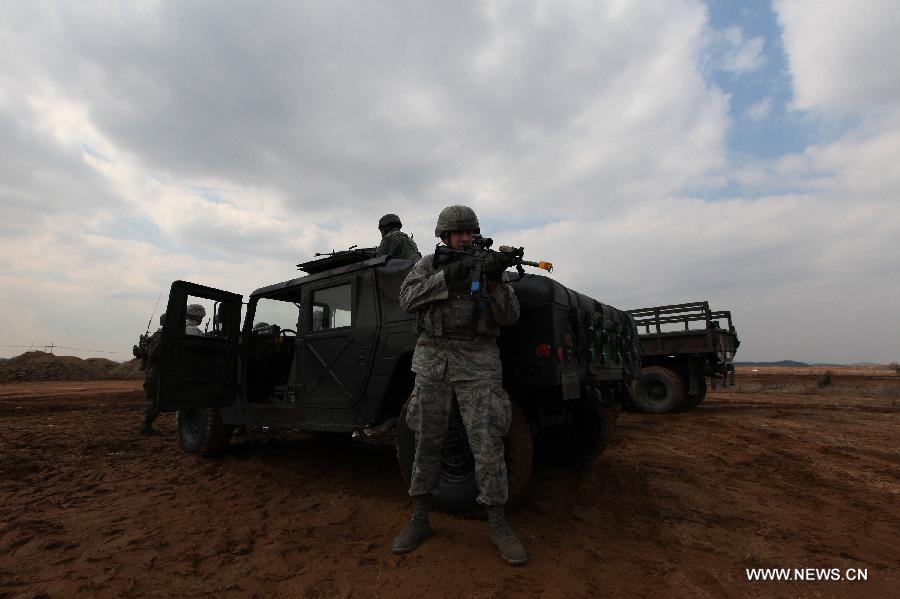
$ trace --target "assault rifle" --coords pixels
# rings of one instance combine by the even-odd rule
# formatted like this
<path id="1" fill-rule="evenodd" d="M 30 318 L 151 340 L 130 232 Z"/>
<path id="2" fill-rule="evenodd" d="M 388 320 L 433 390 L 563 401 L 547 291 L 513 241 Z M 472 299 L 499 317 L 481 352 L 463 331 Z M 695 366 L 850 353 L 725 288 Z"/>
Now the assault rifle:
<path id="1" fill-rule="evenodd" d="M 496 254 L 502 257 L 503 262 L 507 264 L 507 268 L 514 266 L 519 274 L 518 280 L 524 276 L 525 272 L 523 266 L 535 267 L 551 272 L 553 268 L 553 264 L 547 261 L 529 261 L 523 259 L 524 253 L 524 247 L 500 246 L 497 251 L 490 249 L 493 244 L 493 239 L 475 235 L 471 246 L 459 250 L 455 250 L 443 245 L 438 245 L 435 250 L 434 259 L 434 266 L 444 265 L 459 260 L 463 260 L 471 264 L 472 272 L 471 295 L 483 295 L 482 284 L 482 276 L 484 263 L 491 254 Z"/>
<path id="2" fill-rule="evenodd" d="M 145 333 L 140 335 L 138 344 L 133 346 L 133 355 L 141 360 L 140 370 L 142 371 L 146 370 L 148 354 L 149 354 L 149 334 Z"/>

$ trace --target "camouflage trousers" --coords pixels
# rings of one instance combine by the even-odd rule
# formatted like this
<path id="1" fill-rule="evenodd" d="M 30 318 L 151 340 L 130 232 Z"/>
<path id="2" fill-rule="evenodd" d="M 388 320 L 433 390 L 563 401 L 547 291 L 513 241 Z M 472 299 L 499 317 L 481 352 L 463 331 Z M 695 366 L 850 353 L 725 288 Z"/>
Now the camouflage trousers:
<path id="1" fill-rule="evenodd" d="M 407 423 L 416 434 L 416 450 L 409 490 L 410 496 L 430 494 L 437 490 L 439 482 L 442 456 L 455 396 L 475 462 L 475 475 L 479 493 L 476 502 L 490 506 L 505 505 L 508 495 L 507 475 L 503 440 L 509 430 L 511 422 L 510 400 L 499 379 L 449 382 L 416 374 L 415 389 L 407 411 Z"/>
<path id="2" fill-rule="evenodd" d="M 149 370 L 145 372 L 145 379 L 143 385 L 145 396 L 145 401 L 142 425 L 150 428 L 160 413 L 158 397 L 159 377 L 157 373 Z"/>

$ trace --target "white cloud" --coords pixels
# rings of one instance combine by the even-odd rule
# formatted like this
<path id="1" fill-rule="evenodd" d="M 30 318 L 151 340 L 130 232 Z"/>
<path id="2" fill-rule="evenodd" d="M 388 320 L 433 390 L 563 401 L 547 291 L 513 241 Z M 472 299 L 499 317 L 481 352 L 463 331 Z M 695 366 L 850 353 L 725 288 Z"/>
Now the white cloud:
<path id="1" fill-rule="evenodd" d="M 883 96 L 857 129 L 794 154 L 730 167 L 727 153 L 728 97 L 704 77 L 705 59 L 718 47 L 719 67 L 741 75 L 761 68 L 765 43 L 736 29 L 712 32 L 702 3 L 684 0 L 672 3 L 445 3 L 289 5 L 257 4 L 251 14 L 216 3 L 151 2 L 119 7 L 58 3 L 12 4 L 0 19 L 5 48 L 0 62 L 0 173 L 0 203 L 3 207 L 0 329 L 8 343 L 50 342 L 128 352 L 160 291 L 179 278 L 241 292 L 296 276 L 295 264 L 322 250 L 377 243 L 376 220 L 387 211 L 399 213 L 423 250 L 430 251 L 435 215 L 445 204 L 468 203 L 477 208 L 485 232 L 557 263 L 557 278 L 620 308 L 701 298 L 734 311 L 746 357 L 767 358 L 776 350 L 800 359 L 897 359 L 898 326 L 885 325 L 876 341 L 855 338 L 850 322 L 838 318 L 850 300 L 867 309 L 865 320 L 900 309 L 891 256 L 897 255 L 897 175 L 884 165 L 897 157 L 899 128 Z M 846 103 L 839 90 L 812 104 L 803 57 L 818 40 L 800 25 L 784 27 L 800 108 L 826 111 Z M 712 202 L 694 198 L 691 191 L 718 185 L 731 178 L 754 190 L 754 197 Z M 748 111 L 748 118 L 761 118 L 772 108 L 765 99 Z M 824 329 L 847 335 L 842 345 L 827 346 Z M 848 59 L 841 58 L 825 78 L 838 77 Z M 879 280 L 887 295 L 873 292 L 870 280 Z"/>
<path id="2" fill-rule="evenodd" d="M 900 97 L 900 39 L 896 33 L 900 28 L 900 11 L 893 0 L 869 0 L 863 3 L 850 3 L 837 0 L 822 1 L 808 0 L 775 0 L 774 6 L 784 33 L 784 46 L 788 57 L 794 88 L 794 105 L 797 109 L 820 111 L 831 116 L 864 115 L 872 111 L 895 110 Z"/>

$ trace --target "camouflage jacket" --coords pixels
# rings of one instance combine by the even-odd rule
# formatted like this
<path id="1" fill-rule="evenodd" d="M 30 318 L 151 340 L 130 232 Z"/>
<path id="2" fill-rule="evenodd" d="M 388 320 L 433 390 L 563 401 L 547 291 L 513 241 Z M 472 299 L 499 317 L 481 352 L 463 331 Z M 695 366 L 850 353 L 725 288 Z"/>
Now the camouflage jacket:
<path id="1" fill-rule="evenodd" d="M 412 361 L 412 370 L 416 373 L 450 382 L 501 378 L 502 372 L 499 349 L 496 341 L 501 326 L 513 324 L 519 317 L 519 303 L 505 273 L 500 284 L 488 296 L 488 302 L 476 301 L 468 292 L 469 282 L 447 285 L 442 268 L 435 269 L 432 254 L 419 259 L 401 285 L 400 304 L 405 311 L 418 314 L 420 331 Z"/>
<path id="2" fill-rule="evenodd" d="M 149 339 L 146 362 L 146 370 L 149 372 L 154 371 L 158 368 L 161 356 L 162 342 L 162 329 L 159 329 L 151 335 Z"/>
<path id="3" fill-rule="evenodd" d="M 418 250 L 417 246 L 411 238 L 399 229 L 395 229 L 384 236 L 376 251 L 376 256 L 381 256 L 386 255 L 409 260 L 414 262 L 420 259 L 421 255 Z"/>
<path id="4" fill-rule="evenodd" d="M 159 356 L 159 348 L 162 328 L 158 330 L 151 334 L 149 332 L 141 335 L 138 344 L 133 346 L 133 355 L 141 360 L 140 369 L 142 371 L 146 370 L 150 359 L 156 360 Z"/>

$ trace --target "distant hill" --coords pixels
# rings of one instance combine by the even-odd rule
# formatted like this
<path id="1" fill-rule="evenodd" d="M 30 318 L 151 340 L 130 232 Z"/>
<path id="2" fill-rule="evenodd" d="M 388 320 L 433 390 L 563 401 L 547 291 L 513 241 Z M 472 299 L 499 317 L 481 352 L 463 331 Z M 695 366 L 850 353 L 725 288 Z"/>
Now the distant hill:
<path id="1" fill-rule="evenodd" d="M 809 367 L 809 364 L 802 362 L 790 360 L 781 360 L 783 361 L 763 362 L 734 362 L 734 366 L 749 367 L 797 367 L 795 368 Z"/>
<path id="2" fill-rule="evenodd" d="M 83 359 L 72 356 L 61 356 L 39 351 L 31 351 L 7 360 L 0 361 L 0 382 L 58 380 L 97 380 L 142 378 L 144 373 L 139 370 L 140 360 L 136 359 L 121 363 L 103 358 L 93 358 Z"/>

